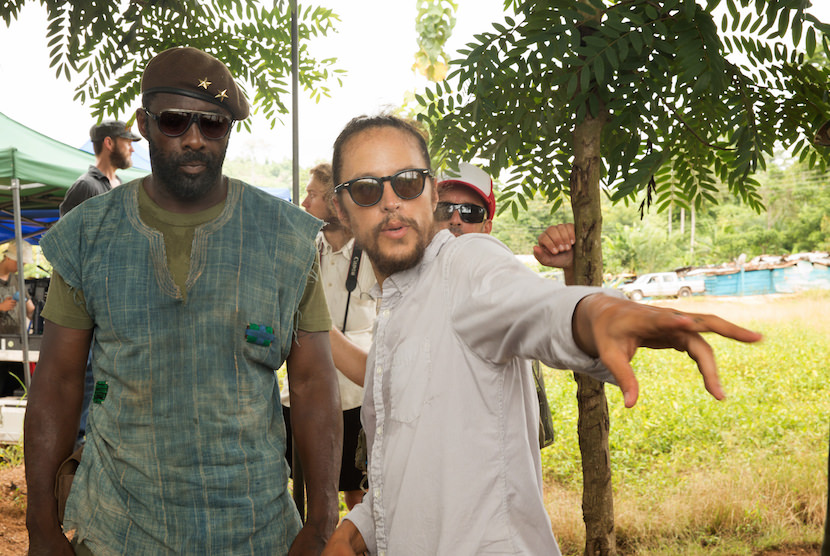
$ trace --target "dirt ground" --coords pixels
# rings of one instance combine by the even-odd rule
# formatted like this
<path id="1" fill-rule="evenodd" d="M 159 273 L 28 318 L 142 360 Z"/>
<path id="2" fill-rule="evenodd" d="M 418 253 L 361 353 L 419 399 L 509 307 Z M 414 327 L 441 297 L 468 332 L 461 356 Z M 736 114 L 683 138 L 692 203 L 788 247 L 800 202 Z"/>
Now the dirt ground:
<path id="1" fill-rule="evenodd" d="M 26 487 L 24 468 L 21 464 L 15 467 L 0 468 L 0 556 L 17 556 L 26 554 L 28 547 L 28 540 L 25 525 L 25 509 Z M 727 304 L 722 299 L 716 300 L 706 299 L 687 304 L 682 301 L 662 301 L 659 305 L 674 306 L 679 309 L 694 312 L 711 312 L 723 317 L 740 321 L 749 319 L 760 320 L 774 319 L 791 317 L 790 312 L 809 318 L 812 311 L 823 316 L 817 320 L 827 319 L 824 313 L 825 307 L 817 306 L 805 308 L 803 304 L 796 304 L 791 307 L 782 299 L 783 303 L 771 303 L 770 296 L 757 298 L 730 298 Z M 801 546 L 784 546 L 766 550 L 754 556 L 819 556 L 820 547 L 815 545 L 803 545 Z"/>
<path id="2" fill-rule="evenodd" d="M 25 506 L 26 486 L 24 472 L 24 467 L 20 465 L 15 467 L 0 468 L 0 556 L 25 555 L 28 548 L 28 540 L 25 525 Z"/>

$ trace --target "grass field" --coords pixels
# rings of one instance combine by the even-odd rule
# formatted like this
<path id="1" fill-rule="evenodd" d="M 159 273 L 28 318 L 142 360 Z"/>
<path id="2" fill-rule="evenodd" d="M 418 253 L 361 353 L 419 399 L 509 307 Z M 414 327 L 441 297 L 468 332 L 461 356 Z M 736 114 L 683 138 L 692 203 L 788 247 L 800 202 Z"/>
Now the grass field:
<path id="1" fill-rule="evenodd" d="M 826 500 L 830 385 L 830 292 L 812 292 L 802 295 L 720 299 L 707 297 L 656 302 L 688 311 L 714 313 L 764 333 L 765 339 L 760 344 L 744 345 L 711 336 L 727 398 L 719 403 L 707 394 L 693 361 L 675 352 L 640 350 L 633 363 L 641 384 L 641 396 L 635 408 L 625 410 L 619 390 L 611 385 L 606 388 L 611 418 L 610 444 L 615 494 L 616 534 L 621 555 L 731 555 L 754 554 L 770 546 L 813 546 L 821 540 Z M 564 554 L 583 554 L 584 534 L 580 508 L 581 486 L 580 459 L 576 436 L 576 387 L 569 373 L 547 369 L 546 384 L 558 440 L 542 453 L 548 504 L 555 532 Z"/>
<path id="2" fill-rule="evenodd" d="M 830 400 L 830 291 L 793 296 L 721 299 L 704 297 L 658 303 L 689 311 L 714 313 L 764 333 L 764 342 L 749 346 L 711 337 L 728 399 L 719 403 L 708 395 L 692 361 L 677 353 L 641 350 L 633 362 L 641 384 L 640 400 L 633 409 L 624 409 L 619 391 L 613 386 L 606 387 L 611 415 L 610 443 L 615 491 L 616 535 L 621 556 L 720 556 L 817 554 L 824 521 Z M 556 443 L 542 451 L 546 488 L 546 500 L 555 533 L 565 556 L 582 555 L 584 536 L 580 505 L 581 489 L 580 457 L 576 437 L 575 383 L 568 372 L 545 370 L 547 389 L 557 435 Z M 20 554 L 26 550 L 21 448 L 9 446 L 0 452 L 0 466 L 9 465 L 19 472 L 0 486 L 0 554 Z M 789 547 L 785 550 L 763 553 L 768 547 Z"/>

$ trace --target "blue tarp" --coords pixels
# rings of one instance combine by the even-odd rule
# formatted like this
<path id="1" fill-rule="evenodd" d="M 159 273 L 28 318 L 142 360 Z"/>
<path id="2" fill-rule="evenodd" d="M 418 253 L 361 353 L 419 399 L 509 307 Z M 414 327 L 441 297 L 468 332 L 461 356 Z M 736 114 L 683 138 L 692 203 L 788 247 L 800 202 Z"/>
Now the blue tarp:
<path id="1" fill-rule="evenodd" d="M 813 264 L 807 261 L 799 261 L 796 265 L 779 268 L 748 270 L 742 270 L 729 274 L 713 275 L 705 277 L 706 294 L 718 296 L 735 296 L 758 295 L 777 293 L 793 293 L 810 289 L 830 289 L 830 267 L 820 264 Z"/>

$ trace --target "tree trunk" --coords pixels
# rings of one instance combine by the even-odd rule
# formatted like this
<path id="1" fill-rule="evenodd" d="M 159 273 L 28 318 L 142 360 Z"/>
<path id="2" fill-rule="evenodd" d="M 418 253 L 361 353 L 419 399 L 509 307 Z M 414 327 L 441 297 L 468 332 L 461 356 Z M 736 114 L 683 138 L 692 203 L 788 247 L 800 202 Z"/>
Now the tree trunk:
<path id="1" fill-rule="evenodd" d="M 583 517 L 586 528 L 586 542 L 584 554 L 588 556 L 617 556 L 616 546 L 608 437 L 610 421 L 603 384 L 587 376 L 575 374 L 579 415 L 578 430 L 583 476 Z M 575 156 L 570 181 L 570 190 L 575 229 L 574 273 L 578 284 L 600 286 L 602 282 L 601 228 L 602 224 L 600 183 L 600 142 L 604 116 L 588 118 L 574 129 Z"/>

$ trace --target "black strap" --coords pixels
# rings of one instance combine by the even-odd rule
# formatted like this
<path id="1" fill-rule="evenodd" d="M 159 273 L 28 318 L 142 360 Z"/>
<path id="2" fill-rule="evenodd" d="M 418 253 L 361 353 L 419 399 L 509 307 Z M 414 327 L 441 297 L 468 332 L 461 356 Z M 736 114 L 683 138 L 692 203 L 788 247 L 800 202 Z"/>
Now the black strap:
<path id="1" fill-rule="evenodd" d="M 345 335 L 351 292 L 356 288 L 357 283 L 357 279 L 362 253 L 362 249 L 355 244 L 353 248 L 349 269 L 345 283 L 345 285 L 347 292 L 347 300 L 342 331 Z"/>

